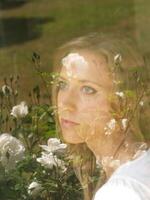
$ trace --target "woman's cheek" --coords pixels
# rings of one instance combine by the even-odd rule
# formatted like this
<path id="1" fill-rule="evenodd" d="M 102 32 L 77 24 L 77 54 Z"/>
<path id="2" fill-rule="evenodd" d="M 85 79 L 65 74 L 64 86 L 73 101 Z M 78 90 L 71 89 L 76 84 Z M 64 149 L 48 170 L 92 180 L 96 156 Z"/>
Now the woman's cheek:
<path id="1" fill-rule="evenodd" d="M 86 107 L 83 107 L 83 108 L 80 113 L 81 113 L 82 119 L 89 123 L 90 122 L 97 120 L 102 120 L 102 118 L 104 118 L 108 117 L 109 113 L 109 109 L 110 110 L 107 104 L 103 105 L 105 104 L 100 103 L 96 104 L 97 103 L 89 105 L 88 103 L 88 106 L 84 105 Z"/>
<path id="2" fill-rule="evenodd" d="M 82 137 L 83 141 L 85 141 L 86 142 L 94 137 L 94 139 L 96 135 L 96 137 L 100 134 L 104 132 L 104 129 L 105 123 L 100 123 L 100 121 L 96 120 L 92 120 L 94 121 L 90 121 L 89 123 L 81 123 L 80 126 L 79 125 L 76 129 L 76 132 L 81 139 Z"/>

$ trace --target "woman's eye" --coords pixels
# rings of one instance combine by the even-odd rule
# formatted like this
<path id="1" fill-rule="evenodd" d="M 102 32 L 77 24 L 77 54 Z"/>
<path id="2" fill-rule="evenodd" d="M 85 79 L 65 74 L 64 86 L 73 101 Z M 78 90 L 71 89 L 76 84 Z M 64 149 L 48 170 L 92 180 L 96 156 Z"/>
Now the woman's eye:
<path id="1" fill-rule="evenodd" d="M 58 89 L 63 90 L 67 89 L 68 85 L 65 81 L 59 81 L 58 84 Z"/>
<path id="2" fill-rule="evenodd" d="M 84 86 L 82 89 L 82 91 L 86 94 L 95 94 L 97 91 L 93 88 L 89 86 Z"/>

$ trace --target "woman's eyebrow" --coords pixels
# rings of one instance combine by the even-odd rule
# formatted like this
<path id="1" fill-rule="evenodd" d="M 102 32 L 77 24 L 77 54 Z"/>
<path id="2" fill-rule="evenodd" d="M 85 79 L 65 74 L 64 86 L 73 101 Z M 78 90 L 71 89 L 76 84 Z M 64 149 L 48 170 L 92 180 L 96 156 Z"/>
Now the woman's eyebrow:
<path id="1" fill-rule="evenodd" d="M 78 81 L 81 81 L 79 82 L 86 83 L 91 83 L 97 85 L 99 87 L 100 87 L 102 86 L 98 83 L 94 81 L 90 80 L 83 79 Z"/>
<path id="2" fill-rule="evenodd" d="M 103 86 L 94 81 L 85 79 L 78 79 L 79 82 L 84 83 L 91 83 L 98 86 L 98 87 L 102 87 Z M 69 80 L 65 78 L 66 77 L 60 76 L 59 77 L 59 78 L 67 81 Z"/>

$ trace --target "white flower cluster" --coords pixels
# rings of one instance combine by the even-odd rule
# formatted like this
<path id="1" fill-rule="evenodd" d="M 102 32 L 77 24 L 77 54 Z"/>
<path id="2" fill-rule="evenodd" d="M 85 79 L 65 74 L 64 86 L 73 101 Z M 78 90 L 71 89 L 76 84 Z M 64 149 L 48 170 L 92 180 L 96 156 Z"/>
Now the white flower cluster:
<path id="1" fill-rule="evenodd" d="M 65 170 L 66 170 L 65 166 L 64 161 L 58 158 L 57 157 L 55 154 L 57 152 L 62 152 L 65 148 L 66 150 L 67 145 L 60 142 L 60 140 L 56 138 L 51 138 L 47 141 L 47 145 L 40 145 L 40 147 L 44 150 L 41 154 L 41 157 L 40 157 L 36 159 L 40 164 L 46 168 L 51 169 L 53 169 L 54 165 L 56 167 L 58 167 L 64 171 Z M 28 194 L 32 196 L 35 199 L 39 194 L 42 190 L 43 188 L 41 184 L 38 181 L 34 180 L 33 183 L 32 181 L 28 187 Z"/>
<path id="2" fill-rule="evenodd" d="M 124 98 L 124 93 L 122 92 L 116 92 L 115 94 L 121 98 Z"/>
<path id="3" fill-rule="evenodd" d="M 114 168 L 115 169 L 119 167 L 120 165 L 121 164 L 119 159 L 114 159 L 113 156 L 104 156 L 102 159 L 102 166 L 107 167 Z"/>
<path id="4" fill-rule="evenodd" d="M 42 156 L 39 158 L 37 158 L 37 162 L 41 163 L 44 167 L 51 169 L 53 168 L 53 166 L 59 167 L 63 168 L 64 166 L 64 162 L 61 160 L 57 158 L 57 156 L 51 153 L 42 152 Z"/>
<path id="5" fill-rule="evenodd" d="M 104 128 L 105 132 L 105 135 L 111 135 L 114 130 L 115 130 L 116 124 L 116 120 L 115 119 L 111 119 L 106 125 Z"/>
<path id="6" fill-rule="evenodd" d="M 136 143 L 135 144 L 135 154 L 134 154 L 132 159 L 136 159 L 148 150 L 149 147 L 148 147 L 147 143 L 143 142 L 138 142 Z"/>
<path id="7" fill-rule="evenodd" d="M 20 104 L 13 107 L 11 112 L 11 116 L 12 115 L 16 118 L 21 118 L 25 117 L 28 113 L 28 107 L 25 102 L 21 102 Z"/>
<path id="8" fill-rule="evenodd" d="M 16 163 L 24 158 L 25 147 L 24 146 L 21 142 L 21 141 L 7 133 L 4 133 L 0 135 L 0 161 L 2 165 L 5 169 L 5 170 L 9 170 L 15 168 Z"/>
<path id="9" fill-rule="evenodd" d="M 63 150 L 68 146 L 65 144 L 60 143 L 60 140 L 56 138 L 50 138 L 47 143 L 49 145 L 39 145 L 43 148 L 44 152 L 42 152 L 42 156 L 39 158 L 37 158 L 37 162 L 41 163 L 42 165 L 43 166 L 47 168 L 52 169 L 53 167 L 54 166 L 59 167 L 64 170 L 65 170 L 65 166 L 64 161 L 58 158 L 57 157 L 54 153 L 58 151 L 59 151 L 59 152 Z"/>
<path id="10" fill-rule="evenodd" d="M 80 55 L 77 53 L 71 53 L 69 54 L 65 57 L 62 59 L 62 64 L 65 68 L 66 66 L 68 76 L 71 77 L 73 76 L 72 69 L 72 67 L 77 66 L 75 67 L 79 67 L 79 71 L 80 70 L 84 67 L 88 66 L 88 64 L 84 57 Z"/>

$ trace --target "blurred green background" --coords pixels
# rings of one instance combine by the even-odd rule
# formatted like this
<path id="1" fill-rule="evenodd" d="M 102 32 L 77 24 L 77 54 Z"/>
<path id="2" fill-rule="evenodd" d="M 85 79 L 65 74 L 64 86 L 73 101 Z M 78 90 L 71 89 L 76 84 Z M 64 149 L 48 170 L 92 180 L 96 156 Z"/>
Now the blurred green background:
<path id="1" fill-rule="evenodd" d="M 0 80 L 1 86 L 4 77 L 11 75 L 19 74 L 21 77 L 21 87 L 24 95 L 26 95 L 30 89 L 36 84 L 40 84 L 40 80 L 36 74 L 31 60 L 33 50 L 41 55 L 42 65 L 44 71 L 51 71 L 51 64 L 52 55 L 56 48 L 65 42 L 75 37 L 87 34 L 87 33 L 100 31 L 113 32 L 111 31 L 121 30 L 135 37 L 138 45 L 142 50 L 144 54 L 149 54 L 150 48 L 150 36 L 149 32 L 150 26 L 150 0 L 52 0 L 0 0 L 0 76 Z"/>

